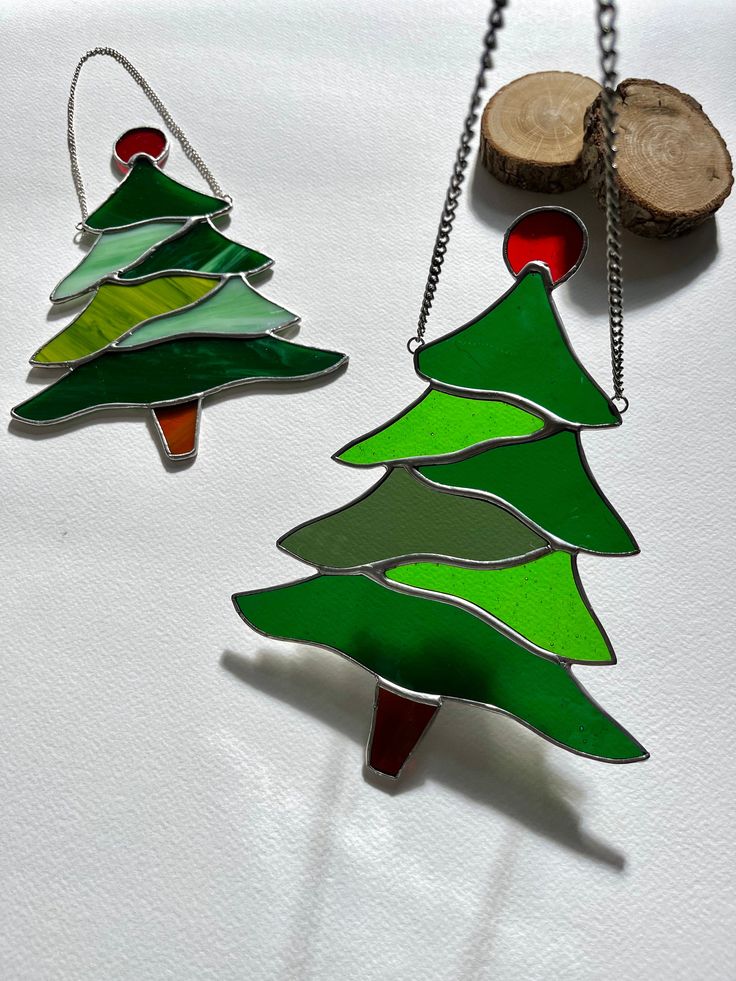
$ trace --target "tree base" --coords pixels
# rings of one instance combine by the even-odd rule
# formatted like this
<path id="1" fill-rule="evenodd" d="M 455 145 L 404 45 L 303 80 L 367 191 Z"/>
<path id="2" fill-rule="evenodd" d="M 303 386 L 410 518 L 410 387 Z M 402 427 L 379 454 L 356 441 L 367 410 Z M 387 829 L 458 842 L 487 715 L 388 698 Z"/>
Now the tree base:
<path id="1" fill-rule="evenodd" d="M 367 750 L 367 764 L 372 770 L 389 777 L 398 778 L 402 769 L 436 716 L 440 704 L 415 701 L 384 687 L 379 683 L 376 688 L 372 728 Z"/>
<path id="2" fill-rule="evenodd" d="M 151 409 L 157 426 L 157 430 L 167 457 L 173 460 L 182 460 L 194 457 L 197 451 L 199 422 L 201 411 L 201 403 L 199 400 L 168 406 L 159 406 Z"/>

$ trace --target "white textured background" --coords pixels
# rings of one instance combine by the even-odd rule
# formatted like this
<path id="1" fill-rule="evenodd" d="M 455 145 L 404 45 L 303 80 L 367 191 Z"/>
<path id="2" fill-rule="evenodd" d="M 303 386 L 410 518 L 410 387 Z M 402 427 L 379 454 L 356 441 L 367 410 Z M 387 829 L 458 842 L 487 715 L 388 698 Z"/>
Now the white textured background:
<path id="1" fill-rule="evenodd" d="M 733 200 L 691 237 L 669 244 L 626 238 L 629 415 L 622 429 L 586 435 L 592 469 L 640 540 L 640 558 L 584 560 L 585 584 L 619 654 L 619 665 L 578 674 L 653 754 L 647 764 L 617 767 L 579 759 L 480 709 L 448 705 L 423 745 L 416 767 L 395 793 L 364 778 L 361 767 L 374 690 L 369 675 L 326 652 L 269 642 L 247 631 L 230 606 L 230 592 L 299 577 L 306 570 L 273 547 L 276 537 L 298 522 L 338 506 L 370 485 L 373 476 L 333 464 L 330 452 L 402 408 L 422 390 L 404 346 L 414 324 L 442 198 L 475 67 L 486 8 L 485 0 L 242 0 L 235 2 L 4 0 L 0 13 L 4 78 L 2 291 L 3 411 L 35 390 L 25 360 L 62 324 L 48 313 L 47 294 L 81 257 L 73 238 L 77 213 L 64 142 L 67 87 L 77 57 L 95 44 L 118 45 L 151 78 L 236 203 L 229 234 L 277 259 L 266 294 L 303 315 L 302 339 L 351 353 L 350 371 L 322 387 L 231 394 L 205 408 L 198 461 L 182 471 L 167 471 L 142 417 L 101 417 L 45 435 L 2 427 L 2 581 L 0 977 L 100 981 L 288 979 L 501 979 L 505 981 L 732 981 L 736 976 L 734 885 L 733 389 L 736 241 Z M 702 102 L 734 150 L 734 11 L 726 3 L 624 0 L 621 72 L 681 86 Z M 510 283 L 500 256 L 501 235 L 511 217 L 542 199 L 503 188 L 479 170 L 471 174 L 430 330 L 433 337 L 473 316 Z M 596 74 L 591 3 L 514 1 L 501 39 L 493 88 L 529 71 L 553 68 Z M 110 143 L 126 127 L 157 120 L 119 67 L 98 59 L 85 68 L 79 92 L 79 143 L 92 204 L 110 192 Z M 583 189 L 561 199 L 589 221 L 593 247 L 583 270 L 557 293 L 559 307 L 583 359 L 605 383 L 608 373 L 600 215 Z M 197 187 L 200 179 L 174 147 L 168 172 Z"/>

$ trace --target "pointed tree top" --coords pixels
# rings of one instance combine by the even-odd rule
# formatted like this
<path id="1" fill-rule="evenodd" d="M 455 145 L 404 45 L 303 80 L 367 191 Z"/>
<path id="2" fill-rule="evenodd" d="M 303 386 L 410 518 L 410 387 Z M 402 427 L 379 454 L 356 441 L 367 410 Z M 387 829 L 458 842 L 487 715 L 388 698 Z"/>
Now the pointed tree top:
<path id="1" fill-rule="evenodd" d="M 520 401 L 523 408 L 540 415 L 549 413 L 571 426 L 612 426 L 620 424 L 620 414 L 608 397 L 587 372 L 574 354 L 551 301 L 550 279 L 539 265 L 527 264 L 509 291 L 475 319 L 454 331 L 419 348 L 415 354 L 415 366 L 419 375 L 458 394 L 490 393 L 505 401 Z"/>
<path id="2" fill-rule="evenodd" d="M 140 152 L 133 155 L 129 171 L 121 183 L 112 193 L 85 221 L 86 229 L 93 231 L 105 231 L 156 220 L 169 219 L 200 218 L 221 214 L 231 209 L 227 200 L 193 190 L 163 173 L 148 154 Z"/>

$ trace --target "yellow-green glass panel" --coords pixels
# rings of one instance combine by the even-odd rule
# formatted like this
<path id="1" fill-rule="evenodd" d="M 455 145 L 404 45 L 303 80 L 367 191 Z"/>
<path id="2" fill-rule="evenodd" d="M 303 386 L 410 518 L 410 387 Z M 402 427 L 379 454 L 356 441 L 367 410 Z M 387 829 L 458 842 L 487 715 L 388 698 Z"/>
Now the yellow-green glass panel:
<path id="1" fill-rule="evenodd" d="M 293 314 L 262 296 L 251 287 L 238 275 L 227 280 L 217 290 L 196 306 L 173 312 L 142 323 L 117 343 L 118 347 L 130 348 L 154 342 L 169 337 L 185 335 L 214 334 L 263 334 L 286 326 L 295 322 L 298 318 Z"/>
<path id="2" fill-rule="evenodd" d="M 196 301 L 216 287 L 217 279 L 189 276 L 172 277 L 162 277 L 139 284 L 103 284 L 97 290 L 93 298 L 77 318 L 36 352 L 31 361 L 40 364 L 65 364 L 87 357 L 103 349 L 142 321 Z"/>
<path id="3" fill-rule="evenodd" d="M 447 455 L 492 440 L 528 437 L 541 430 L 544 424 L 539 417 L 499 400 L 467 398 L 453 395 L 430 388 L 421 398 L 397 417 L 373 432 L 352 442 L 336 454 L 336 459 L 355 466 L 369 466 L 384 463 Z"/>
<path id="4" fill-rule="evenodd" d="M 499 620 L 535 646 L 560 657 L 579 662 L 612 662 L 612 652 L 597 620 L 588 606 L 577 576 L 575 558 L 567 553 L 557 551 L 523 564 L 497 569 L 471 569 L 434 563 L 420 563 L 391 569 L 386 572 L 387 578 L 394 582 L 465 600 Z"/>

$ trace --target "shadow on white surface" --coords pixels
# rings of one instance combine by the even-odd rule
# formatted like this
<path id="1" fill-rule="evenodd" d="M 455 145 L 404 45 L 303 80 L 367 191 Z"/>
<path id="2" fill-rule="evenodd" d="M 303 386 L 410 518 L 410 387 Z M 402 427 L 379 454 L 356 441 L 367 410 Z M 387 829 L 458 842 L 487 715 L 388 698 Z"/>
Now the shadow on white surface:
<path id="1" fill-rule="evenodd" d="M 99 425 L 109 426 L 124 422 L 146 427 L 148 438 L 152 439 L 158 450 L 165 470 L 170 473 L 176 473 L 186 469 L 196 462 L 196 457 L 176 462 L 169 459 L 165 454 L 150 411 L 133 408 L 88 413 L 75 419 L 48 426 L 27 424 L 11 418 L 7 428 L 11 435 L 27 439 L 38 441 L 59 437 L 86 426 Z M 70 455 L 70 467 L 74 467 L 74 461 Z"/>
<path id="2" fill-rule="evenodd" d="M 621 872 L 626 864 L 625 854 L 585 829 L 576 804 L 583 798 L 583 790 L 552 769 L 546 757 L 558 751 L 515 722 L 476 706 L 446 703 L 398 781 L 381 778 L 364 767 L 364 778 L 369 785 L 391 796 L 411 793 L 427 782 L 439 781 L 453 790 L 520 823 L 529 830 L 579 854 Z M 252 658 L 226 649 L 219 660 L 223 668 L 245 683 L 316 718 L 363 746 L 367 742 L 373 703 L 372 676 L 346 661 L 313 648 L 300 648 L 297 655 L 261 648 Z M 606 765 L 590 761 L 591 766 Z"/>
<path id="3" fill-rule="evenodd" d="M 589 232 L 589 251 L 579 270 L 565 286 L 575 304 L 592 315 L 603 316 L 607 314 L 607 297 L 605 277 L 605 217 L 587 186 L 559 194 L 545 194 L 512 188 L 497 181 L 477 160 L 470 184 L 468 198 L 471 208 L 478 218 L 495 228 L 502 234 L 518 215 L 534 207 L 556 205 L 572 210 L 582 219 Z M 717 219 L 710 219 L 691 232 L 677 239 L 649 239 L 624 231 L 622 238 L 623 265 L 625 281 L 624 305 L 632 309 L 646 306 L 685 288 L 711 264 L 718 254 Z"/>

